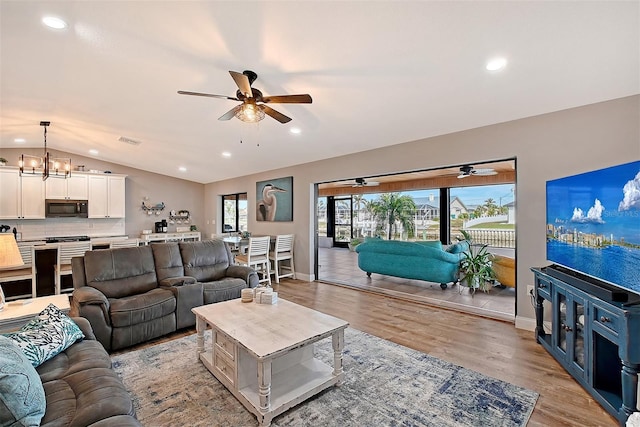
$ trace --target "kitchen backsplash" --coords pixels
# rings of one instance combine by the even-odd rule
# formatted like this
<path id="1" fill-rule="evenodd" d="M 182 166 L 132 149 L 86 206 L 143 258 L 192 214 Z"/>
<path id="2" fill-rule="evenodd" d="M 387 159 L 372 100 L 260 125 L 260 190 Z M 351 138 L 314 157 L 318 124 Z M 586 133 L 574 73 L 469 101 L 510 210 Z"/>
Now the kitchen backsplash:
<path id="1" fill-rule="evenodd" d="M 45 220 L 25 220 L 19 221 L 13 220 L 0 220 L 0 224 L 9 225 L 11 232 L 15 226 L 18 232 L 18 240 L 32 240 L 49 237 L 71 236 L 86 235 L 92 237 L 119 236 L 126 234 L 125 229 L 125 218 L 113 219 L 57 218 L 49 218 Z"/>

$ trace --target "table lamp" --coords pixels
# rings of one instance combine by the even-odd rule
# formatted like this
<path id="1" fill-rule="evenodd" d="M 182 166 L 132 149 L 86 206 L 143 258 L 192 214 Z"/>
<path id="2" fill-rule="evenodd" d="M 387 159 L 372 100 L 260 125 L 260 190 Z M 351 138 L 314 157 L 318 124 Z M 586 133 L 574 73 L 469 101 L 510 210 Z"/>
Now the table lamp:
<path id="1" fill-rule="evenodd" d="M 12 233 L 0 233 L 0 269 L 13 268 L 24 265 L 23 261 L 14 236 Z M 0 288 L 0 311 L 4 310 L 5 298 L 1 285 Z"/>

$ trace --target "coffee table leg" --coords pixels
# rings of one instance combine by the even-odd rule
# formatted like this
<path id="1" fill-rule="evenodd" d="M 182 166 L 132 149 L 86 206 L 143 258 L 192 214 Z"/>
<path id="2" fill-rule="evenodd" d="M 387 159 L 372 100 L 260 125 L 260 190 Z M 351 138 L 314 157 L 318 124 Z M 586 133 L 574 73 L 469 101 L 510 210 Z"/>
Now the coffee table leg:
<path id="1" fill-rule="evenodd" d="M 196 320 L 197 342 L 197 353 L 196 355 L 198 359 L 200 354 L 204 352 L 204 333 L 206 328 L 206 324 L 205 319 L 199 316 L 196 316 Z"/>
<path id="2" fill-rule="evenodd" d="M 258 391 L 260 403 L 260 409 L 263 411 L 269 411 L 270 407 L 271 379 L 271 369 L 272 367 L 271 360 L 266 360 L 262 361 L 258 360 Z"/>
<path id="3" fill-rule="evenodd" d="M 343 371 L 343 359 L 342 361 L 343 354 L 342 354 L 344 346 L 344 329 L 341 329 L 332 335 L 332 345 L 334 352 L 334 368 L 333 375 L 341 377 L 337 384 L 340 385 L 342 381 Z"/>

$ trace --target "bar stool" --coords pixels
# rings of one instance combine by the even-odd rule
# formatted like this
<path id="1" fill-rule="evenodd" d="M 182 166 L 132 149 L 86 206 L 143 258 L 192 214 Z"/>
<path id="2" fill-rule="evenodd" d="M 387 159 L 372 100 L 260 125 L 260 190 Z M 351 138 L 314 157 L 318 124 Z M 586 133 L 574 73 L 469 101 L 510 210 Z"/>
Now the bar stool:
<path id="1" fill-rule="evenodd" d="M 55 280 L 55 295 L 61 294 L 62 291 L 68 292 L 73 291 L 73 287 L 62 289 L 62 276 L 72 274 L 71 262 L 71 258 L 75 257 L 84 256 L 85 252 L 91 250 L 91 241 L 83 241 L 81 242 L 66 242 L 58 244 L 57 255 L 57 261 L 54 266 Z"/>
<path id="2" fill-rule="evenodd" d="M 14 268 L 0 269 L 0 284 L 8 282 L 12 282 L 22 280 L 31 280 L 31 295 L 21 295 L 16 298 L 36 297 L 36 269 L 34 261 L 34 248 L 32 244 L 24 245 L 18 244 L 18 248 L 20 252 L 24 265 Z"/>
<path id="3" fill-rule="evenodd" d="M 239 254 L 234 257 L 237 264 L 248 266 L 255 269 L 259 277 L 259 283 L 267 282 L 267 286 L 271 286 L 269 253 L 270 241 L 270 236 L 266 236 L 262 237 L 249 237 L 249 245 L 246 254 Z"/>
<path id="4" fill-rule="evenodd" d="M 280 278 L 289 277 L 295 278 L 295 272 L 293 254 L 293 250 L 294 234 L 288 234 L 286 235 L 277 235 L 276 238 L 274 250 L 269 255 L 269 260 L 273 262 L 273 271 L 276 283 L 280 283 Z M 285 261 L 289 259 L 289 265 L 280 265 L 281 261 Z M 289 273 L 281 274 L 283 269 L 289 271 Z"/>
<path id="5" fill-rule="evenodd" d="M 132 239 L 126 238 L 128 239 L 119 240 L 115 240 L 110 242 L 109 247 L 111 249 L 125 247 L 135 247 L 139 246 L 139 239 L 136 238 Z"/>

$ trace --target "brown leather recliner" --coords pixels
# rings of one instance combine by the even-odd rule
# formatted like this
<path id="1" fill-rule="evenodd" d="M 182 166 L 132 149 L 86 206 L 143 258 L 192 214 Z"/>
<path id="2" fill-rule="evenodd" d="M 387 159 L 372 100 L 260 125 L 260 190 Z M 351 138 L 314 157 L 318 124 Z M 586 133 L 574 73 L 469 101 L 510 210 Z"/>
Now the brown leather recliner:
<path id="1" fill-rule="evenodd" d="M 72 258 L 72 264 L 74 288 L 71 313 L 88 319 L 99 342 L 109 351 L 120 349 L 164 335 L 176 330 L 176 300 L 171 290 L 159 286 L 151 246 L 142 246 L 105 250 L 89 251 L 82 257 Z"/>

